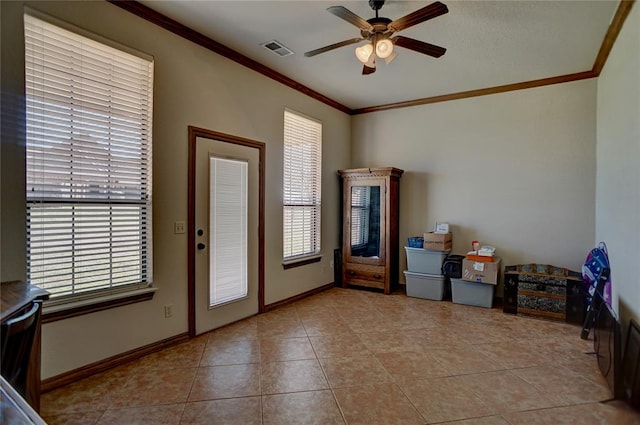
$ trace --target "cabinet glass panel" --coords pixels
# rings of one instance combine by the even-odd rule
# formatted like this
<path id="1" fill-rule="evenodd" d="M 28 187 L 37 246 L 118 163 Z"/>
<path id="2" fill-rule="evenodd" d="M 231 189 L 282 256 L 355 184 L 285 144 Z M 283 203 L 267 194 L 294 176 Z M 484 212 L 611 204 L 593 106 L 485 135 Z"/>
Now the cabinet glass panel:
<path id="1" fill-rule="evenodd" d="M 380 186 L 351 186 L 351 257 L 359 257 L 380 258 L 381 225 L 380 200 Z"/>

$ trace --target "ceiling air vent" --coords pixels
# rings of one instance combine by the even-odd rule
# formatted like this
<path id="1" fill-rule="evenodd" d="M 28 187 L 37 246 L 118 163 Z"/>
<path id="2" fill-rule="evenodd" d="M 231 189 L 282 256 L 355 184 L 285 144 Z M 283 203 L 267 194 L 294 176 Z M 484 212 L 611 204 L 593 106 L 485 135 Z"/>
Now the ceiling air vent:
<path id="1" fill-rule="evenodd" d="M 285 57 L 294 54 L 294 52 L 286 47 L 276 40 L 273 40 L 268 42 L 260 44 L 265 48 L 278 55 L 278 56 Z"/>

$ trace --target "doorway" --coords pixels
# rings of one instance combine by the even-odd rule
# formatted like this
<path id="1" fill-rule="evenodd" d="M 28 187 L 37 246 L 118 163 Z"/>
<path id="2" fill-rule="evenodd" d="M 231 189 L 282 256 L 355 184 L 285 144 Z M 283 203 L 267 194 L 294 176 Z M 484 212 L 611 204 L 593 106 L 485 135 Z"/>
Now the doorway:
<path id="1" fill-rule="evenodd" d="M 189 181 L 188 206 L 189 210 L 188 243 L 188 257 L 189 263 L 188 284 L 189 336 L 195 336 L 264 311 L 264 171 L 265 147 L 264 143 L 213 131 L 189 126 Z"/>

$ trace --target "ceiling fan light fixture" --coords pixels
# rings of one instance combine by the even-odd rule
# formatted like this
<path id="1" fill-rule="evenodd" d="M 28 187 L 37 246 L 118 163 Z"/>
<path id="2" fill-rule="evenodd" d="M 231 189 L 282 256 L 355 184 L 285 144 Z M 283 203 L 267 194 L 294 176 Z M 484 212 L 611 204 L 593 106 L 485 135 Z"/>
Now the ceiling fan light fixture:
<path id="1" fill-rule="evenodd" d="M 376 55 L 372 54 L 369 57 L 369 59 L 365 64 L 367 67 L 375 69 L 376 67 Z"/>
<path id="2" fill-rule="evenodd" d="M 384 59 L 385 63 L 388 64 L 392 62 L 398 55 L 396 52 L 392 52 L 390 55 L 385 58 Z"/>
<path id="3" fill-rule="evenodd" d="M 368 43 L 363 45 L 356 48 L 355 51 L 356 56 L 361 63 L 366 64 L 369 60 L 372 55 L 373 51 L 373 47 L 371 43 Z"/>
<path id="4" fill-rule="evenodd" d="M 392 41 L 387 38 L 384 38 L 377 41 L 376 46 L 376 54 L 380 59 L 385 59 L 392 55 L 393 51 L 393 45 Z"/>

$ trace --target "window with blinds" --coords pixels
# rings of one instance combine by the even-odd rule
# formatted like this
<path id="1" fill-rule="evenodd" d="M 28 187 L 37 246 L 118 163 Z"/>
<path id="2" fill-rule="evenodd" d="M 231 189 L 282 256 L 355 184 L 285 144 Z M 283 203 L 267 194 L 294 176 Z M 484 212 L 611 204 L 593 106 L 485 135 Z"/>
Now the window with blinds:
<path id="1" fill-rule="evenodd" d="M 29 15 L 24 14 L 25 34 L 26 118 L 27 280 L 50 292 L 53 299 L 74 299 L 148 286 L 152 281 L 151 146 L 153 61 L 115 48 Z"/>
<path id="2" fill-rule="evenodd" d="M 284 163 L 283 204 L 283 256 L 286 261 L 300 257 L 320 254 L 321 178 L 322 124 L 317 120 L 306 117 L 285 109 L 284 118 Z"/>

